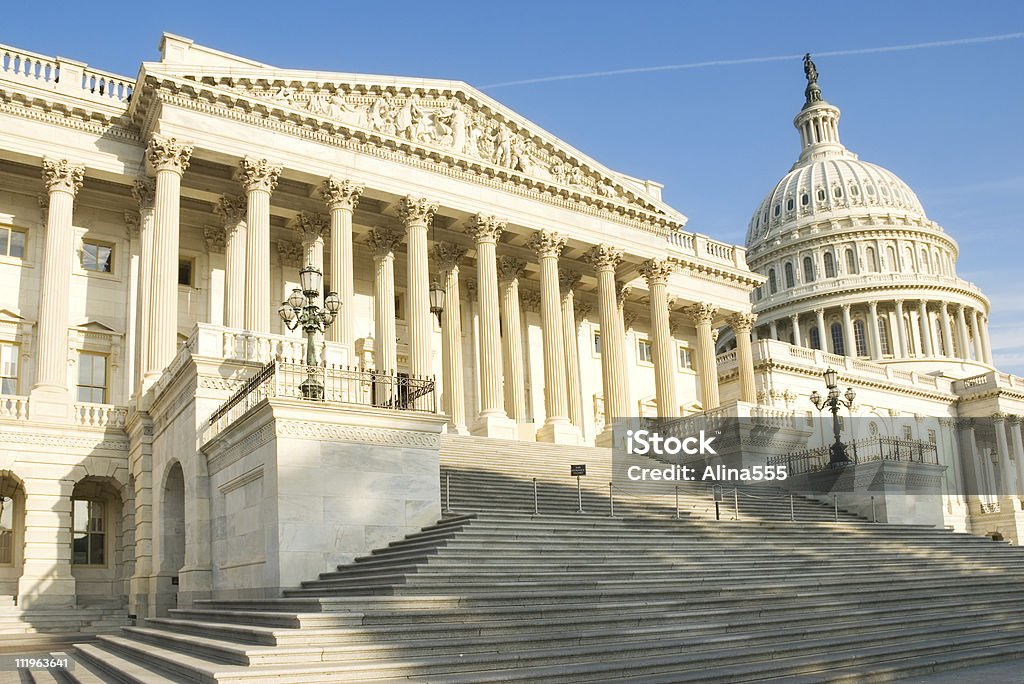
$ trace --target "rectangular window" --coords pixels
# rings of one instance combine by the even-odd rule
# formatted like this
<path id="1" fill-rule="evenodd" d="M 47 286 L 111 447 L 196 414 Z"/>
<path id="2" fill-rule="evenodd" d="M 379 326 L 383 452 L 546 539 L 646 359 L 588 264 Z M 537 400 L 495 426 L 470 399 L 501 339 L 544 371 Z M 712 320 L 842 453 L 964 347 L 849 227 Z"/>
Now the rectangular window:
<path id="1" fill-rule="evenodd" d="M 5 496 L 0 496 L 0 565 L 11 565 L 13 562 L 13 524 L 14 502 L 12 498 Z"/>
<path id="2" fill-rule="evenodd" d="M 78 371 L 77 400 L 81 402 L 100 403 L 106 403 L 107 371 L 107 359 L 105 355 L 85 352 L 80 352 L 79 356 Z"/>
<path id="3" fill-rule="evenodd" d="M 15 395 L 18 393 L 19 361 L 19 350 L 18 345 L 7 343 L 0 343 L 0 395 Z"/>
<path id="4" fill-rule="evenodd" d="M 679 348 L 679 366 L 680 370 L 686 369 L 691 371 L 693 368 L 693 364 L 691 352 L 687 347 L 681 346 Z"/>
<path id="5" fill-rule="evenodd" d="M 25 254 L 26 236 L 25 232 L 8 227 L 0 227 L 0 256 L 7 256 L 24 259 Z"/>
<path id="6" fill-rule="evenodd" d="M 601 336 L 599 332 L 594 332 L 593 335 L 592 346 L 592 350 L 595 355 L 601 355 Z"/>
<path id="7" fill-rule="evenodd" d="M 184 286 L 193 287 L 194 261 L 191 259 L 179 259 L 178 270 L 178 284 Z"/>
<path id="8" fill-rule="evenodd" d="M 908 425 L 904 425 L 902 428 L 903 435 L 903 439 L 908 440 L 912 440 L 912 428 Z"/>
<path id="9" fill-rule="evenodd" d="M 653 362 L 653 354 L 651 342 L 647 340 L 640 339 L 638 342 L 638 359 L 640 362 L 651 363 Z"/>
<path id="10" fill-rule="evenodd" d="M 72 563 L 79 565 L 105 565 L 105 519 L 104 502 L 95 500 L 73 499 L 73 554 Z"/>
<path id="11" fill-rule="evenodd" d="M 83 241 L 82 264 L 82 268 L 88 271 L 108 273 L 112 273 L 112 266 L 113 246 L 105 243 L 87 241 Z"/>
<path id="12" fill-rule="evenodd" d="M 928 429 L 928 439 L 929 443 L 933 444 L 937 444 L 937 432 L 933 429 Z"/>

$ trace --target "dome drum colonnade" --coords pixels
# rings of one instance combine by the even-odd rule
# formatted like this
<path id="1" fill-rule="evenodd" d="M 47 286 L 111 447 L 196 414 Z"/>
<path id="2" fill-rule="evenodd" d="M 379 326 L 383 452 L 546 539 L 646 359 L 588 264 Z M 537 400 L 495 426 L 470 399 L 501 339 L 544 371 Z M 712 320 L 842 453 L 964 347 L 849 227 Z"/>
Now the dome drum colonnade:
<path id="1" fill-rule="evenodd" d="M 453 430 L 514 439 L 523 399 L 523 350 L 514 331 L 519 313 L 517 283 L 524 271 L 524 260 L 497 253 L 508 222 L 481 212 L 457 223 L 469 241 L 430 243 L 430 226 L 439 204 L 411 194 L 393 203 L 403 231 L 388 225 L 371 228 L 365 238 L 374 255 L 374 366 L 394 371 L 398 366 L 395 300 L 395 250 L 406 242 L 407 321 L 409 326 L 409 370 L 413 375 L 431 376 L 433 330 L 428 300 L 431 253 L 439 270 L 449 304 L 442 316 L 443 407 Z M 194 146 L 160 134 L 152 134 L 145 155 L 150 178 L 139 179 L 132 190 L 139 207 L 142 254 L 139 282 L 140 319 L 150 321 L 138 331 L 135 383 L 140 401 L 177 354 L 177 268 L 182 179 L 192 160 Z M 610 417 L 632 415 L 625 350 L 621 277 L 643 276 L 649 291 L 655 384 L 660 416 L 675 417 L 680 413 L 676 390 L 675 344 L 669 331 L 669 279 L 679 263 L 669 259 L 629 257 L 612 244 L 573 245 L 597 283 L 597 307 L 606 353 L 601 355 L 603 390 Z M 271 199 L 284 169 L 263 157 L 239 159 L 236 178 L 244 195 L 222 195 L 214 210 L 223 218 L 225 259 L 225 325 L 258 333 L 269 333 L 275 304 L 270 294 Z M 583 423 L 575 316 L 572 299 L 583 274 L 560 264 L 567 238 L 549 229 L 527 229 L 527 245 L 539 270 L 546 418 L 536 437 L 547 442 L 579 443 Z M 304 259 L 323 269 L 325 236 L 330 238 L 328 280 L 343 301 L 338 323 L 328 333 L 329 339 L 355 349 L 352 216 L 365 188 L 352 180 L 331 176 L 322 180 L 316 192 L 330 213 L 329 222 L 301 212 L 292 223 L 301 236 Z M 476 256 L 474 290 L 479 318 L 479 411 L 471 425 L 466 414 L 462 366 L 459 265 L 472 248 Z M 703 407 L 712 408 L 719 404 L 712 327 L 719 317 L 718 306 L 694 301 L 682 307 L 697 329 L 697 361 L 703 383 Z M 48 247 L 44 251 L 44 297 L 59 297 L 63 281 L 56 267 L 69 251 Z M 67 184 L 81 183 L 84 167 L 62 160 L 45 164 L 67 167 L 65 184 L 48 181 L 56 194 Z M 61 224 L 49 232 L 59 237 L 61 225 L 70 232 L 72 202 L 64 213 L 58 200 L 49 220 Z M 741 365 L 749 402 L 754 398 L 752 357 Z M 40 350 L 39 365 L 43 370 L 63 351 Z M 750 317 L 741 313 L 736 329 L 750 341 Z M 67 305 L 50 307 L 55 316 L 67 318 Z"/>
<path id="2" fill-rule="evenodd" d="M 839 142 L 839 109 L 822 100 L 815 67 L 808 55 L 804 64 L 808 81 L 804 105 L 793 121 L 801 137 L 802 154 L 791 170 L 764 199 L 751 220 L 747 236 L 748 258 L 751 267 L 768 278 L 754 293 L 754 310 L 760 315 L 756 335 L 847 356 L 884 360 L 927 359 L 965 361 L 992 366 L 992 356 L 987 327 L 988 302 L 978 289 L 955 275 L 956 243 L 928 218 L 912 189 L 888 170 L 860 160 Z"/>

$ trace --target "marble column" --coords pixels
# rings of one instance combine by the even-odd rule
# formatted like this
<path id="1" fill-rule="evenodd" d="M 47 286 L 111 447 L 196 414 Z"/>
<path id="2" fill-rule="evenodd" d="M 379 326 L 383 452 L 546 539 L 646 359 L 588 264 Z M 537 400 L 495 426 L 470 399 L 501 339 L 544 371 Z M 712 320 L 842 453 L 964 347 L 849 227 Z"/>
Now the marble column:
<path id="1" fill-rule="evenodd" d="M 519 279 L 525 271 L 525 261 L 509 256 L 502 256 L 497 259 L 497 267 L 500 289 L 500 304 L 502 328 L 502 350 L 504 385 L 504 401 L 509 417 L 517 423 L 526 423 L 525 371 L 519 287 Z"/>
<path id="2" fill-rule="evenodd" d="M 148 166 L 156 173 L 154 217 L 149 341 L 144 382 L 147 388 L 158 379 L 163 371 L 175 357 L 177 349 L 178 277 L 180 218 L 180 186 L 183 173 L 187 169 L 193 148 L 172 138 L 155 135 L 151 138 L 146 154 Z"/>
<path id="3" fill-rule="evenodd" d="M 844 336 L 845 355 L 849 357 L 856 357 L 857 353 L 854 327 L 852 321 L 850 304 L 841 304 Z"/>
<path id="4" fill-rule="evenodd" d="M 919 301 L 919 315 L 918 319 L 922 346 L 922 352 L 925 357 L 933 357 L 933 349 L 930 319 L 926 300 Z"/>
<path id="5" fill-rule="evenodd" d="M 825 352 L 829 352 L 829 338 L 827 331 L 824 315 L 824 309 L 820 308 L 814 310 L 816 318 L 816 324 L 818 329 L 820 346 L 821 351 Z"/>
<path id="6" fill-rule="evenodd" d="M 513 439 L 517 436 L 515 423 L 506 416 L 502 386 L 502 360 L 501 341 L 499 332 L 500 316 L 498 301 L 498 290 L 496 244 L 507 223 L 492 216 L 480 214 L 473 216 L 465 231 L 475 239 L 476 252 L 480 342 L 480 415 L 470 431 L 476 435 Z"/>
<path id="7" fill-rule="evenodd" d="M 270 333 L 271 312 L 277 309 L 272 304 L 270 290 L 270 195 L 276 187 L 283 168 L 264 159 L 245 158 L 240 161 L 240 179 L 247 196 L 246 265 L 246 280 L 247 294 L 245 302 L 244 329 L 258 333 Z"/>
<path id="8" fill-rule="evenodd" d="M 354 211 L 364 187 L 346 179 L 340 179 L 332 176 L 324 181 L 319 190 L 320 194 L 330 211 L 330 264 L 329 277 L 330 289 L 338 293 L 342 306 L 334 323 L 327 331 L 328 340 L 348 345 L 350 356 L 354 351 L 354 345 L 356 336 L 354 318 L 354 258 L 352 238 L 352 220 Z"/>
<path id="9" fill-rule="evenodd" d="M 393 376 L 397 371 L 397 339 L 395 326 L 394 251 L 401 240 L 401 235 L 396 231 L 383 227 L 377 227 L 370 230 L 367 236 L 367 242 L 374 252 L 374 363 L 377 371 Z"/>
<path id="10" fill-rule="evenodd" d="M 1011 458 L 1011 454 L 1007 437 L 1007 415 L 1000 412 L 992 414 L 992 423 L 995 435 L 997 456 L 1002 487 L 999 492 L 1002 498 L 1010 498 L 1013 510 L 1021 510 L 1016 496 L 1017 490 L 1017 474 L 1014 462 Z"/>
<path id="11" fill-rule="evenodd" d="M 985 363 L 985 359 L 981 329 L 981 312 L 975 308 L 972 313 L 972 317 L 971 321 L 974 333 L 973 342 L 975 360 L 981 363 Z"/>
<path id="12" fill-rule="evenodd" d="M 675 344 L 670 331 L 667 291 L 667 285 L 669 278 L 676 268 L 676 262 L 660 259 L 652 259 L 641 264 L 640 271 L 648 284 L 650 307 L 652 355 L 654 364 L 655 392 L 659 418 L 679 418 L 679 405 L 676 389 Z"/>
<path id="13" fill-rule="evenodd" d="M 438 205 L 422 197 L 416 197 L 409 195 L 399 203 L 399 214 L 406 230 L 407 252 L 407 276 L 406 315 L 409 333 L 410 374 L 423 378 L 433 377 L 432 348 L 433 327 L 429 299 L 430 277 L 429 273 L 427 232 Z M 422 410 L 429 408 L 430 397 L 424 397 L 416 401 L 416 406 Z"/>
<path id="14" fill-rule="evenodd" d="M 949 315 L 948 302 L 941 302 L 939 310 L 941 325 L 941 331 L 945 356 L 951 358 L 955 357 L 952 333 L 952 323 Z"/>
<path id="15" fill-rule="evenodd" d="M 616 356 L 616 360 L 619 370 L 619 376 L 624 379 L 623 392 L 627 409 L 627 416 L 633 414 L 633 406 L 631 398 L 630 376 L 627 361 L 628 339 L 626 335 L 627 330 L 631 328 L 631 323 L 627 322 L 635 319 L 635 314 L 627 313 L 625 309 L 625 303 L 633 288 L 624 283 L 616 281 L 616 293 L 617 315 L 615 320 L 616 326 L 616 337 L 620 342 Z"/>
<path id="16" fill-rule="evenodd" d="M 756 321 L 757 315 L 752 313 L 738 313 L 729 318 L 729 324 L 733 330 L 736 342 L 739 385 L 740 389 L 740 400 L 749 403 L 756 403 L 756 391 L 753 362 L 751 332 Z"/>
<path id="17" fill-rule="evenodd" d="M 799 314 L 792 314 L 790 317 L 792 345 L 800 347 L 804 346 L 801 337 L 799 318 Z"/>
<path id="18" fill-rule="evenodd" d="M 772 320 L 769 324 L 769 330 L 770 336 L 772 340 L 778 340 L 778 327 L 777 320 Z"/>
<path id="19" fill-rule="evenodd" d="M 871 356 L 872 360 L 877 361 L 882 358 L 882 349 L 880 339 L 880 333 L 878 323 L 878 306 L 876 301 L 873 300 L 869 302 L 869 313 L 868 320 L 866 325 L 869 338 Z"/>
<path id="20" fill-rule="evenodd" d="M 617 333 L 619 329 L 616 290 L 615 270 L 622 259 L 622 251 L 606 243 L 595 247 L 588 253 L 587 258 L 595 266 L 598 282 L 598 308 L 601 339 L 601 353 L 602 383 L 604 402 L 605 424 L 603 433 L 598 436 L 598 445 L 611 444 L 613 425 L 617 420 L 628 416 L 628 401 L 624 386 L 628 379 L 620 375 L 620 368 L 617 359 L 624 341 Z"/>
<path id="21" fill-rule="evenodd" d="M 895 300 L 896 320 L 896 329 L 900 358 L 904 359 L 908 357 L 907 328 L 904 318 L 903 300 Z"/>
<path id="22" fill-rule="evenodd" d="M 133 184 L 132 195 L 138 205 L 139 243 L 139 265 L 136 292 L 135 316 L 131 326 L 136 328 L 133 350 L 135 357 L 133 369 L 132 390 L 138 399 L 141 395 L 141 385 L 147 366 L 149 327 L 138 322 L 149 320 L 152 274 L 152 267 L 155 185 L 155 179 L 141 178 Z"/>
<path id="23" fill-rule="evenodd" d="M 242 329 L 244 325 L 246 290 L 246 221 L 247 211 L 245 197 L 223 194 L 215 207 L 215 211 L 224 218 L 226 267 L 225 326 L 234 329 Z"/>
<path id="24" fill-rule="evenodd" d="M 984 362 L 990 365 L 993 365 L 993 359 L 988 328 L 988 320 L 987 316 L 981 315 L 979 317 L 979 327 L 982 343 L 982 347 L 984 358 Z"/>
<path id="25" fill-rule="evenodd" d="M 533 234 L 529 245 L 538 258 L 540 267 L 540 305 L 543 351 L 546 420 L 537 433 L 537 441 L 565 444 L 577 444 L 580 440 L 580 433 L 569 419 L 564 341 L 562 309 L 562 298 L 560 293 L 558 260 L 567 240 L 555 232 L 544 230 Z"/>
<path id="26" fill-rule="evenodd" d="M 566 379 L 568 408 L 570 421 L 580 433 L 584 437 L 584 420 L 578 344 L 578 328 L 575 295 L 575 290 L 581 279 L 581 274 L 575 271 L 559 269 L 559 287 L 561 296 L 563 344 L 567 374 Z"/>
<path id="27" fill-rule="evenodd" d="M 705 411 L 716 408 L 720 405 L 719 395 L 717 365 L 712 328 L 712 324 L 719 309 L 711 303 L 697 303 L 687 307 L 686 312 L 692 319 L 697 329 L 697 342 L 698 370 L 701 381 L 702 393 L 702 406 Z"/>
<path id="28" fill-rule="evenodd" d="M 1007 419 L 1010 439 L 1011 453 L 1014 460 L 1016 479 L 1018 489 L 1016 493 L 1019 496 L 1024 496 L 1024 439 L 1022 439 L 1022 416 L 1010 415 Z"/>
<path id="29" fill-rule="evenodd" d="M 979 498 L 983 502 L 988 503 L 992 498 L 986 484 L 986 478 L 982 461 L 983 456 L 978 450 L 974 423 L 974 419 L 960 419 L 957 424 L 958 433 L 960 438 L 962 458 L 966 461 L 964 470 L 968 480 L 965 489 L 965 495 L 971 495 Z"/>
<path id="30" fill-rule="evenodd" d="M 970 360 L 968 325 L 967 327 L 965 307 L 962 304 L 957 306 L 957 326 L 958 358 L 965 360 Z"/>
<path id="31" fill-rule="evenodd" d="M 442 339 L 442 381 L 443 385 L 442 408 L 448 419 L 448 431 L 452 433 L 467 434 L 465 404 L 464 375 L 462 348 L 461 303 L 459 276 L 459 264 L 466 254 L 466 249 L 453 243 L 439 243 L 434 245 L 434 251 L 445 293 L 445 303 L 441 321 Z"/>
<path id="32" fill-rule="evenodd" d="M 301 269 L 308 265 L 314 265 L 323 275 L 324 269 L 324 234 L 328 229 L 327 217 L 321 214 L 303 211 L 297 214 L 292 225 L 302 246 L 302 258 Z M 330 291 L 327 286 L 328 282 L 325 277 L 324 282 L 323 293 Z"/>
<path id="33" fill-rule="evenodd" d="M 36 342 L 36 381 L 32 388 L 30 405 L 33 419 L 64 419 L 68 415 L 71 397 L 68 391 L 68 375 L 67 352 L 69 316 L 69 296 L 75 239 L 72 224 L 74 199 L 83 182 L 84 166 L 64 160 L 48 160 L 43 160 L 42 175 L 48 194 L 48 205 L 46 233 L 44 241 Z"/>

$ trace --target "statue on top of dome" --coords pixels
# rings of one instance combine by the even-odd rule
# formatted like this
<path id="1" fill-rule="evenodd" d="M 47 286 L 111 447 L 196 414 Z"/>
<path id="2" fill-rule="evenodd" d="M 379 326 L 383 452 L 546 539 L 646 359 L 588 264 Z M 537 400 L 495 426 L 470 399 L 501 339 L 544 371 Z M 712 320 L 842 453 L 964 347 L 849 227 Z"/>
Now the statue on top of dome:
<path id="1" fill-rule="evenodd" d="M 814 103 L 822 101 L 821 90 L 817 84 L 818 72 L 815 64 L 811 58 L 810 53 L 806 53 L 803 58 L 804 70 L 808 84 L 805 90 L 805 107 Z"/>

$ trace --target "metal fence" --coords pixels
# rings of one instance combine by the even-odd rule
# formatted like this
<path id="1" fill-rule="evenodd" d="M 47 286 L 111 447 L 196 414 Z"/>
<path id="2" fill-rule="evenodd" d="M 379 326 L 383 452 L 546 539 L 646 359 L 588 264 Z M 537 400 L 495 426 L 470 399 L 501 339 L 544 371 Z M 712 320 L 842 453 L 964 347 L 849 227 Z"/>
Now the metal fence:
<path id="1" fill-rule="evenodd" d="M 938 464 L 937 445 L 930 442 L 878 436 L 855 440 L 847 445 L 847 455 L 853 463 L 864 463 L 882 460 Z M 819 471 L 828 467 L 830 456 L 830 446 L 824 446 L 768 458 L 768 465 L 786 465 L 790 476 Z"/>
<path id="2" fill-rule="evenodd" d="M 401 373 L 389 373 L 356 367 L 316 366 L 274 360 L 264 366 L 241 387 L 222 405 L 211 414 L 206 439 L 211 438 L 268 397 L 291 398 L 320 403 L 369 406 L 393 410 L 437 413 L 437 401 L 434 377 L 419 377 Z M 320 388 L 317 392 L 309 392 L 311 384 Z"/>

